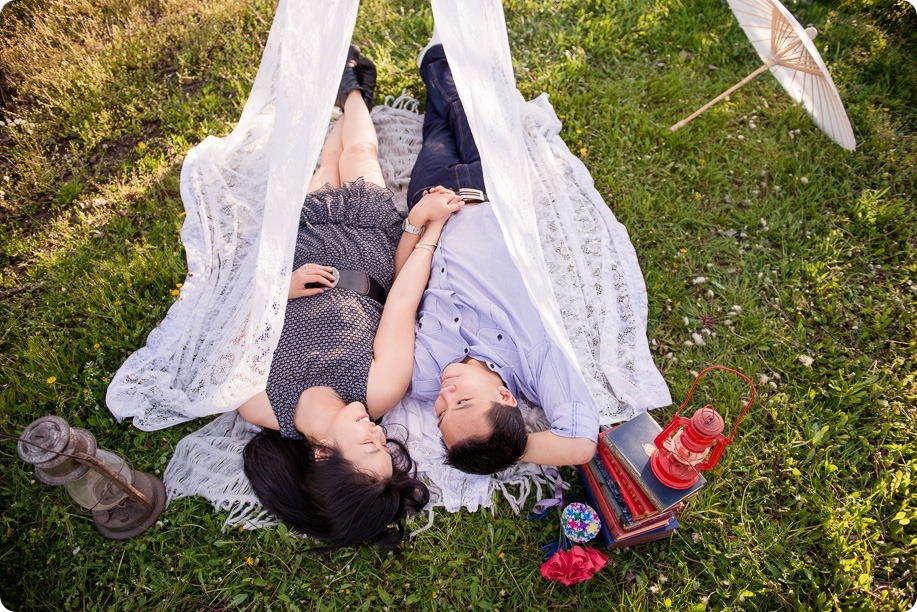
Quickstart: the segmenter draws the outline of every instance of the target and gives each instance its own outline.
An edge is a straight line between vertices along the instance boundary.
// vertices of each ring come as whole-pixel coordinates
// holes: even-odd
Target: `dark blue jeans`
[[[413,168],[408,190],[408,204],[410,209],[422,198],[424,190],[440,185],[456,191],[461,188],[479,189],[486,192],[480,158],[442,46],[438,45],[428,50],[422,61],[420,72],[427,89],[426,107],[423,129],[423,145]]]

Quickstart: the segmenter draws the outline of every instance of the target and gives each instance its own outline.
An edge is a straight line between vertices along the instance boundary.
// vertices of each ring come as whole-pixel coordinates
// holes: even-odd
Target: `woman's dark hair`
[[[332,446],[325,447],[306,439],[296,440],[284,438],[277,431],[264,429],[246,445],[243,455],[245,472],[257,496],[265,508],[286,524],[299,532],[326,541],[329,549],[368,543],[378,544],[383,549],[393,550],[403,538],[403,519],[420,511],[430,498],[426,484],[416,478],[416,468],[403,443],[396,440],[387,441],[392,454],[393,473],[390,478],[380,479],[358,469]],[[325,456],[316,462],[315,448],[325,450]],[[387,529],[393,523],[399,523],[394,530]]]
[[[527,432],[524,420],[518,407],[509,406],[495,401],[485,415],[492,428],[491,436],[484,438],[469,438],[446,448],[447,452],[445,463],[465,473],[487,475],[501,471],[513,465],[524,453],[527,440]]]

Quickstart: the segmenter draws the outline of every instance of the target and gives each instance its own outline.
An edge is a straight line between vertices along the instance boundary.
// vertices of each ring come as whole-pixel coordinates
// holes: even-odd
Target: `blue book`
[[[698,492],[707,480],[702,476],[690,488],[682,490],[674,489],[665,485],[657,479],[650,466],[650,456],[655,448],[654,441],[662,429],[649,414],[644,412],[629,421],[610,430],[599,438],[599,443],[606,446],[644,492],[659,512],[664,512]]]

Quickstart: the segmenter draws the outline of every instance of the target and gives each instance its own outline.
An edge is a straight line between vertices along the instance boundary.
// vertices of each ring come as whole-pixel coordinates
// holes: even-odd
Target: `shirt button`
[[[459,318],[457,316],[455,319],[454,317],[454,322],[459,322]]]
[[[489,365],[491,369],[495,369],[495,365],[492,363],[490,364]]]
[[[443,266],[441,269],[442,274],[443,273],[445,272],[445,268]]]
[[[503,338],[502,334],[498,334],[497,337],[498,340],[502,340]]]
[[[464,351],[465,354],[468,354],[469,350],[468,348],[465,348]]]

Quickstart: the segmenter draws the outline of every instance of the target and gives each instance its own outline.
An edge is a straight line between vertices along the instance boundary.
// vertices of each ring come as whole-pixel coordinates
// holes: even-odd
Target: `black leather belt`
[[[480,203],[488,201],[486,193],[481,190],[466,188],[460,188],[457,193],[463,200],[466,203]]]
[[[332,288],[344,288],[366,296],[384,305],[387,295],[387,293],[383,286],[364,272],[352,270],[340,270],[336,268],[332,268],[334,272],[335,282]],[[326,287],[319,283],[310,283],[305,287]]]

